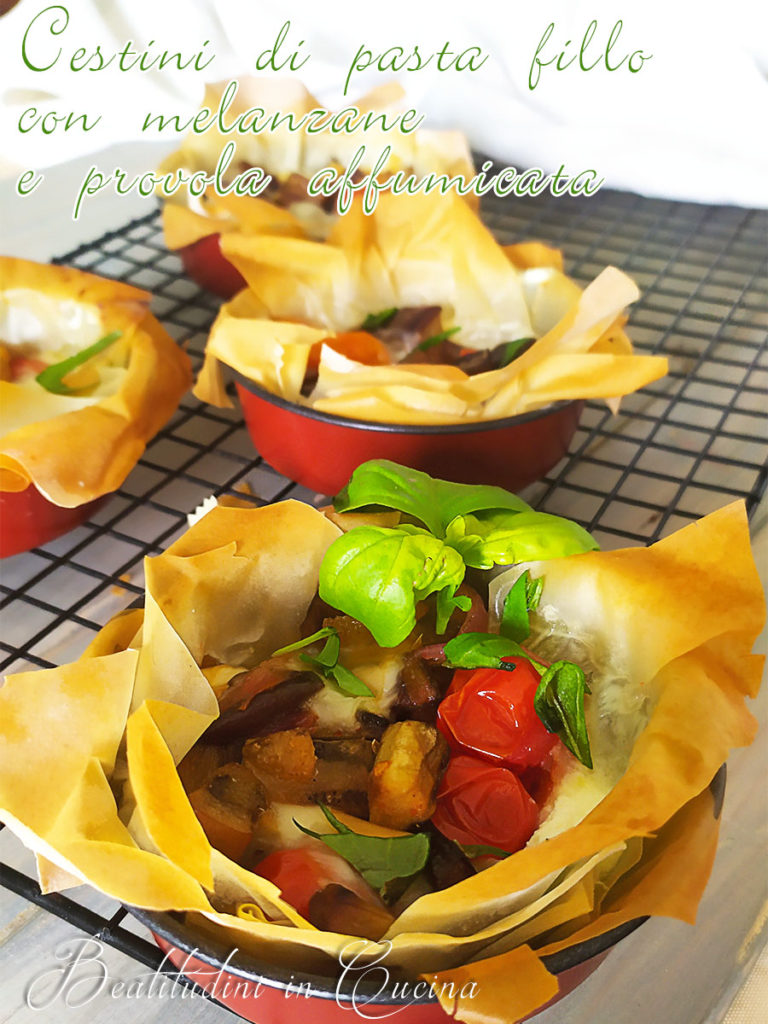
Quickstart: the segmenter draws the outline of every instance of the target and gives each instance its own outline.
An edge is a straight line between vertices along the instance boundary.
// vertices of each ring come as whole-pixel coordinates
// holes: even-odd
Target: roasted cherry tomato
[[[343,333],[324,339],[311,347],[307,366],[308,371],[315,372],[319,365],[322,345],[326,345],[334,350],[350,359],[366,365],[387,365],[392,362],[389,353],[383,342],[367,332],[361,330]]]
[[[436,810],[432,817],[432,824],[447,837],[466,845],[487,845],[511,852],[523,847],[537,827],[539,819],[538,807],[513,771],[472,756],[458,755],[451,759],[438,792]]]
[[[10,379],[15,382],[31,376],[35,376],[45,369],[47,365],[44,361],[33,357],[25,356],[14,356],[10,362]]]
[[[467,753],[510,767],[522,769],[540,765],[557,741],[557,737],[547,731],[534,709],[534,697],[539,681],[538,673],[527,660],[521,659],[513,662],[515,670],[478,669],[469,674],[464,670],[457,672],[447,694],[438,709],[437,725],[454,751]]]
[[[376,895],[358,873],[332,851],[300,846],[276,851],[270,854],[253,869],[258,874],[272,881],[281,891],[283,898],[303,916],[308,917],[310,899],[329,884],[341,885],[367,900],[378,902]]]

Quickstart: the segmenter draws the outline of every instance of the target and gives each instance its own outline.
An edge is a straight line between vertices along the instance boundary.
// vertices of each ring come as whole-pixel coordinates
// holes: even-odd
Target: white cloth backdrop
[[[140,134],[145,113],[195,110],[205,82],[254,71],[254,57],[270,46],[286,17],[292,20],[286,53],[302,38],[312,58],[299,75],[328,105],[340,102],[348,65],[361,43],[377,53],[396,45],[429,53],[451,40],[453,50],[478,45],[490,56],[481,70],[437,73],[431,69],[397,76],[430,126],[460,127],[475,147],[517,167],[596,169],[607,185],[667,197],[768,207],[768,5],[760,0],[624,0],[525,0],[439,0],[368,0],[281,0],[63,0],[70,16],[67,28],[55,37],[48,30],[55,12],[40,17],[27,36],[32,61],[47,65],[62,48],[54,68],[40,73],[25,67],[21,56],[22,36],[35,15],[52,5],[46,0],[23,0],[0,21],[0,155],[5,170],[41,168],[124,141],[158,136]],[[217,59],[205,72],[71,71],[67,62],[78,46],[91,50],[98,43],[105,55],[121,49],[130,38],[139,50],[155,39],[152,54],[166,48],[192,54],[208,39]],[[538,41],[550,20],[556,26],[546,51],[552,57],[569,38],[573,55],[592,18],[599,24],[587,53],[590,64],[602,52],[618,17],[625,23],[612,55],[613,62],[637,48],[654,55],[637,74],[619,71],[544,68],[536,90],[528,89],[528,72]],[[28,107],[103,116],[98,126],[87,134],[76,130],[44,136],[38,128],[24,134],[17,129],[20,113]],[[370,71],[353,76],[348,99],[394,76]]]

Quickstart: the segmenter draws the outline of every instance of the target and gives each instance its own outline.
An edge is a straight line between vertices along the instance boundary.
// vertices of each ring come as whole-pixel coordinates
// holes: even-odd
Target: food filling
[[[534,336],[505,341],[489,349],[479,349],[461,345],[459,326],[443,328],[443,307],[431,305],[427,306],[393,308],[370,314],[358,328],[326,338],[312,347],[301,390],[301,395],[309,396],[317,383],[321,349],[324,344],[348,358],[367,365],[416,364],[449,365],[457,367],[470,376],[499,369],[514,361],[535,342]]]
[[[104,334],[99,311],[96,307],[70,300],[57,299],[30,289],[12,289],[0,293],[0,380],[29,388],[31,395],[37,395],[41,390],[50,394],[83,397],[103,397],[116,391],[125,366],[123,354],[115,344],[122,336],[120,330]],[[97,358],[109,349],[107,356]]]
[[[579,822],[610,789],[624,771],[634,738],[625,721],[645,722],[637,707],[619,709],[621,682],[610,676],[592,653],[576,648],[546,604],[546,572],[511,569],[495,630],[489,624],[487,568],[572,554],[595,546],[589,535],[569,521],[535,512],[500,488],[470,488],[433,479],[384,461],[364,464],[336,500],[336,520],[361,509],[391,509],[387,524],[350,525],[328,550],[321,567],[318,589],[295,640],[256,665],[237,667],[206,658],[201,666],[218,699],[219,715],[179,765],[180,778],[209,841],[227,856],[275,883],[288,901],[316,927],[379,939],[397,914],[424,893],[448,887],[531,843]]]

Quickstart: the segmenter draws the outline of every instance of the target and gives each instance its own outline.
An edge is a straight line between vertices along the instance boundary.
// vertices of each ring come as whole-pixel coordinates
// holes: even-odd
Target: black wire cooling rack
[[[503,243],[534,237],[564,249],[567,270],[579,283],[587,283],[608,263],[622,268],[638,282],[643,296],[631,311],[629,331],[637,349],[669,356],[670,376],[623,400],[621,413],[613,418],[602,404],[589,402],[567,458],[523,495],[536,507],[574,518],[592,531],[604,547],[649,543],[733,499],[744,498],[751,513],[765,490],[768,447],[768,303],[768,212],[655,200],[603,190],[589,199],[545,197],[486,201],[483,216]],[[210,408],[188,396],[122,487],[92,521],[47,546],[6,561],[0,591],[4,628],[0,648],[0,669],[9,672],[73,660],[105,621],[143,591],[142,558],[160,552],[185,528],[187,515],[207,496],[249,492],[262,504],[290,496],[319,504],[322,498],[278,475],[255,454],[239,414]],[[197,362],[219,302],[182,276],[179,260],[165,249],[157,213],[151,213],[61,257],[60,261],[153,290],[155,313]],[[161,954],[120,906],[97,900],[83,888],[69,896],[41,894],[18,844],[6,831],[0,835],[0,882],[7,888],[132,957],[153,971],[164,968]]]

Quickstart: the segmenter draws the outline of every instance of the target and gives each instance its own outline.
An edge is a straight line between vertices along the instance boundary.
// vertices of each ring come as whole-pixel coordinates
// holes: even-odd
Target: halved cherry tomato
[[[466,753],[510,767],[522,769],[539,765],[558,741],[555,735],[547,731],[534,709],[534,697],[539,681],[537,672],[528,661],[505,659],[514,665],[514,670],[478,669],[467,675],[466,669],[457,672],[446,696],[438,708],[437,725],[454,751]]]
[[[335,351],[351,359],[364,364],[374,366],[391,364],[391,359],[385,344],[372,335],[364,331],[353,331],[330,336],[315,344],[311,347],[307,366],[307,370],[315,373],[319,365],[322,345],[326,345]]]
[[[275,851],[262,860],[253,870],[259,875],[272,881],[281,891],[283,898],[303,916],[308,917],[310,899],[329,884],[339,884],[370,901],[378,902],[376,895],[358,873],[333,851],[305,846],[300,846]]]
[[[15,382],[23,378],[39,374],[48,365],[43,361],[34,357],[24,356],[14,356],[10,362],[10,379]]]
[[[436,810],[432,817],[432,824],[449,838],[468,845],[487,845],[513,852],[523,847],[538,825],[539,809],[514,772],[475,757],[461,754],[451,759],[438,792]]]

